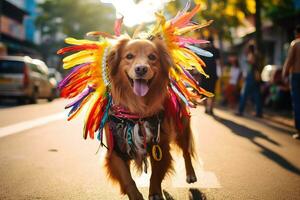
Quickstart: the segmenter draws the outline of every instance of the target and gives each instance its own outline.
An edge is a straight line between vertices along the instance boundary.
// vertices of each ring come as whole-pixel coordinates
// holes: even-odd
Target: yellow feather
[[[98,42],[89,40],[78,40],[74,38],[69,37],[65,39],[65,42],[68,44],[76,45],[89,44],[96,44],[100,45],[102,43]]]
[[[210,25],[213,21],[214,20],[211,20],[207,22],[199,25],[195,25],[189,26],[183,28],[177,29],[175,30],[174,34],[179,35],[181,35],[188,32],[194,31],[198,29],[203,28]]]
[[[92,114],[91,111],[93,107],[93,106],[100,97],[100,93],[96,91],[95,91],[90,100],[88,107],[88,109],[86,113],[84,121],[84,126],[85,124],[83,134],[87,133],[88,134],[86,131],[88,131],[86,126],[88,122],[89,116]],[[84,139],[85,138],[88,136],[84,135]]]
[[[200,93],[208,97],[214,97],[214,94],[203,89],[202,90]]]
[[[175,64],[176,69],[181,73],[184,73],[182,69],[179,64]]]
[[[69,69],[77,65],[89,62],[94,62],[96,60],[95,57],[81,57],[83,58],[79,58],[73,59],[73,60],[69,62],[63,63],[63,68],[65,69]]]
[[[174,68],[171,68],[170,71],[170,75],[177,81],[181,80],[180,79],[179,75],[177,73]]]
[[[79,52],[78,52],[64,58],[63,61],[65,63],[71,61],[71,60],[80,58],[85,57],[92,56],[94,55],[94,51],[90,50],[84,50]]]
[[[101,95],[99,96],[103,96],[106,90],[106,88],[102,79],[99,79],[100,83],[98,86],[97,90],[95,91],[97,92]]]
[[[207,78],[209,78],[209,75],[205,73],[205,72],[201,66],[201,65],[198,64],[198,65],[193,66],[196,68],[198,72],[202,74]]]

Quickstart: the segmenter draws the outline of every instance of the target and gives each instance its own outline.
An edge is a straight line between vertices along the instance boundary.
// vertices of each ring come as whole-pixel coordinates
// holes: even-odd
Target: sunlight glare
[[[138,24],[150,22],[155,21],[155,15],[154,13],[164,8],[164,5],[173,0],[142,0],[137,3],[137,4],[132,0],[101,0],[102,3],[112,3],[116,10],[116,17],[119,18],[124,15],[124,23],[125,25],[130,27],[134,26]]]

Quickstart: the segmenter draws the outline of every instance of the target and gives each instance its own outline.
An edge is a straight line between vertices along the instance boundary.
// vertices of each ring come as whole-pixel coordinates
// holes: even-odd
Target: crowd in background
[[[259,61],[259,56],[255,43],[250,40],[247,44],[242,59],[238,58],[237,54],[233,53],[226,54],[226,59],[221,58],[227,62],[221,62],[220,53],[218,49],[214,46],[213,38],[207,38],[211,42],[202,48],[214,54],[214,57],[201,57],[208,67],[204,71],[210,76],[209,80],[202,75],[198,78],[200,86],[209,91],[215,93],[215,97],[204,100],[205,113],[214,115],[213,109],[215,103],[219,105],[225,106],[231,109],[239,116],[243,116],[245,111],[252,113],[256,117],[263,118],[263,110],[288,111],[293,111],[295,122],[296,133],[292,136],[299,139],[300,123],[300,58],[300,27],[298,26],[295,31],[295,39],[291,43],[285,63],[283,67],[278,67],[270,65],[260,66]]]
[[[226,62],[221,64],[219,50],[213,45],[213,41],[210,46],[203,48],[215,54],[213,58],[201,57],[209,67],[205,68],[206,73],[211,77],[208,79],[201,75],[198,79],[200,86],[207,90],[215,93],[215,98],[211,101],[216,103],[236,110],[236,115],[243,115],[248,104],[252,104],[255,106],[256,116],[261,117],[263,113],[263,108],[291,110],[292,108],[289,83],[288,79],[282,77],[282,69],[274,66],[268,65],[263,68],[259,67],[257,62],[258,60],[256,53],[256,48],[254,43],[251,40],[247,45],[247,47],[244,53],[245,55],[242,64],[238,57],[235,53],[229,53],[226,57]],[[213,103],[210,103],[208,99],[204,104],[206,108],[205,112],[211,115],[213,108]],[[268,77],[265,81],[261,79],[262,70],[266,71]]]

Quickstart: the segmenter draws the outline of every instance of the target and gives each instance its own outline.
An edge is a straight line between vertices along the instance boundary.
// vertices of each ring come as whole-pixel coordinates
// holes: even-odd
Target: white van
[[[25,102],[28,100],[32,103],[36,103],[38,98],[44,98],[49,100],[47,101],[52,101],[55,96],[55,86],[51,84],[48,78],[48,68],[44,62],[40,60],[31,58],[27,56],[2,56],[0,59],[0,98],[16,98],[21,102]]]

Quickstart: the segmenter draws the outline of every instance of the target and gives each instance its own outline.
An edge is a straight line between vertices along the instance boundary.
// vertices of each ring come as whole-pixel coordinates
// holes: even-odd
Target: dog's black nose
[[[138,76],[142,76],[146,74],[148,70],[148,67],[143,65],[140,65],[135,67],[135,72]]]

